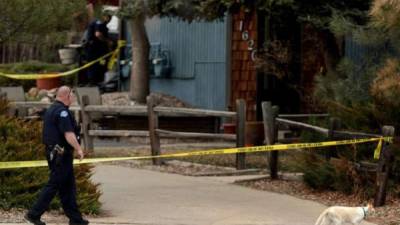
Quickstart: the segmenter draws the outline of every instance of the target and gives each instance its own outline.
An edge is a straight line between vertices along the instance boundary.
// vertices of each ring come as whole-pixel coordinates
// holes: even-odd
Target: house
[[[240,98],[245,99],[247,107],[247,121],[262,120],[261,106],[262,101],[270,101],[274,104],[280,106],[280,113],[296,113],[310,111],[314,108],[310,99],[314,76],[319,72],[314,69],[323,67],[320,55],[316,54],[314,46],[317,42],[308,38],[307,32],[313,32],[313,30],[297,23],[295,19],[289,16],[284,23],[275,21],[262,13],[240,11],[232,15],[228,15],[220,21],[187,23],[175,18],[151,18],[146,23],[146,27],[151,44],[150,58],[152,66],[150,82],[150,92],[161,92],[178,97],[196,107],[219,110],[235,110],[235,101]],[[275,75],[258,72],[255,67],[259,47],[273,38],[283,40],[287,40],[293,53],[289,76],[279,80]],[[129,67],[123,59],[121,89],[127,91],[129,87]],[[124,56],[130,58],[130,38],[126,23],[122,37],[129,41]],[[155,68],[155,66],[163,58],[164,62],[163,69]],[[307,56],[309,60],[306,64],[300,56]]]

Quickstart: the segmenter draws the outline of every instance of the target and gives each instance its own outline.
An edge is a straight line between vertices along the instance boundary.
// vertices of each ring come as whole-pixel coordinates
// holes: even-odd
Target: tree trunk
[[[130,97],[131,99],[140,103],[146,103],[146,98],[149,93],[149,50],[150,46],[144,23],[145,21],[145,16],[143,15],[129,21],[131,29],[132,53],[132,68],[131,72],[130,93]]]

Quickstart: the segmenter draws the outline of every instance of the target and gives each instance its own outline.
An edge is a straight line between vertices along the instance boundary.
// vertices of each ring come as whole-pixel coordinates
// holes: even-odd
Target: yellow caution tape
[[[125,46],[125,42],[123,41],[118,41],[118,45],[116,49],[115,50],[104,55],[99,58],[87,63],[84,65],[80,67],[73,69],[72,70],[60,73],[42,74],[9,74],[1,72],[0,71],[0,76],[1,76],[13,79],[24,80],[46,79],[67,76],[77,73],[79,71],[87,68],[98,62],[104,61],[107,57],[111,56],[112,57],[110,61],[109,66],[113,66],[119,53],[120,49],[124,46]]]
[[[383,143],[382,139],[380,139],[376,148],[374,152],[374,159],[379,159],[380,157],[380,155],[382,147],[382,143]]]
[[[128,160],[137,160],[159,158],[174,158],[181,157],[200,156],[209,155],[224,154],[245,153],[258,152],[277,151],[293,149],[316,148],[334,146],[356,144],[364,143],[373,142],[379,141],[380,143],[383,141],[391,142],[393,137],[379,137],[377,138],[355,139],[349,140],[333,141],[321,142],[309,143],[287,144],[268,145],[262,146],[243,147],[237,148],[216,149],[208,150],[202,150],[190,152],[177,153],[154,156],[121,157],[103,158],[95,158],[79,160],[74,159],[74,164],[80,164],[95,163],[115,161]],[[31,167],[40,167],[47,166],[47,161],[43,160],[41,161],[20,161],[0,162],[0,169],[24,168]],[[382,144],[378,145],[377,149],[382,147]]]
[[[118,40],[118,44],[116,49],[111,56],[107,66],[108,70],[111,70],[116,62],[118,58],[120,51],[121,48],[126,45],[126,41],[124,40]]]

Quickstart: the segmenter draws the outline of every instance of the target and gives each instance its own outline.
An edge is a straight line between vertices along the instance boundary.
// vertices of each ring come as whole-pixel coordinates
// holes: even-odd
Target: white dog
[[[371,212],[375,211],[375,210],[372,204],[369,204],[365,207],[349,207],[333,206],[328,208],[322,212],[322,213],[317,220],[315,224],[316,225],[340,225],[349,224],[356,225],[360,224],[362,220],[366,217],[369,212]]]

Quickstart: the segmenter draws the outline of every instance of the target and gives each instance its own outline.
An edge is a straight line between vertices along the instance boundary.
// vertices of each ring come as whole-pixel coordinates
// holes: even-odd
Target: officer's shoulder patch
[[[60,117],[67,117],[68,116],[68,112],[66,110],[63,110],[62,112],[61,110]]]

